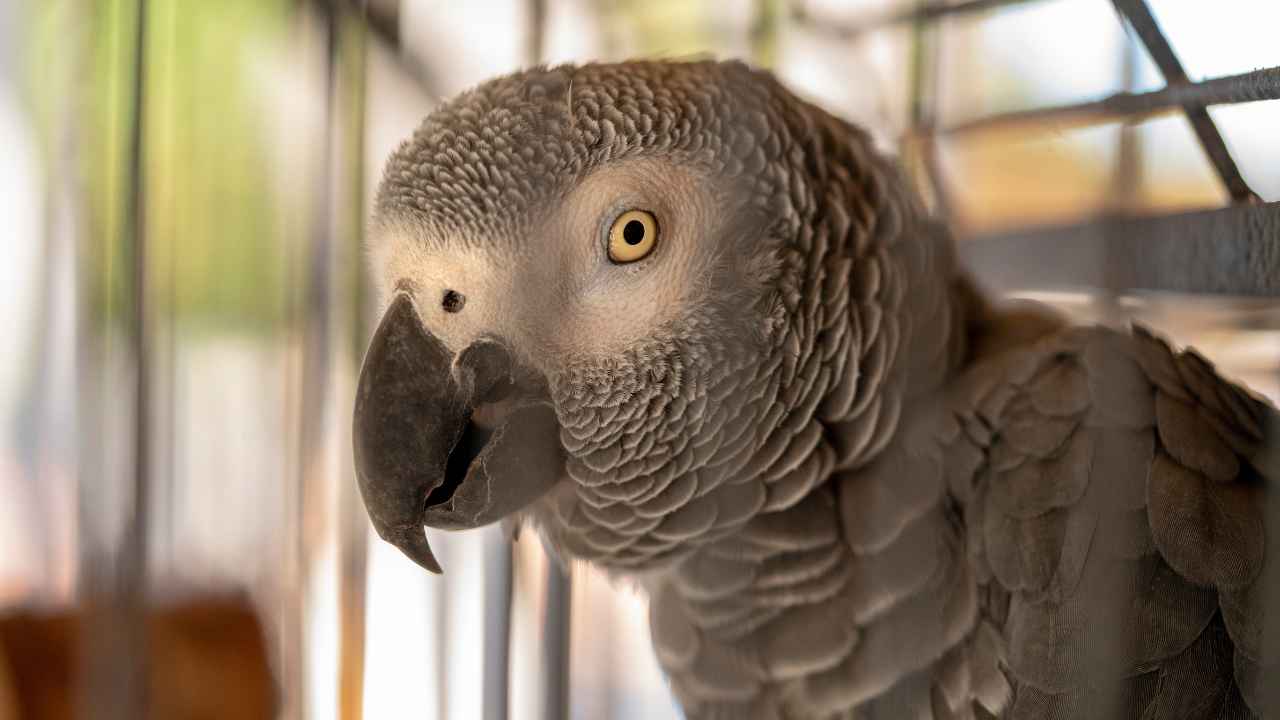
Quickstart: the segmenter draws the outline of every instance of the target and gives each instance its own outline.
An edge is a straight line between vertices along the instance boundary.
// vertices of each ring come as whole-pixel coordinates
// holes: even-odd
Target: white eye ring
[[[613,221],[608,234],[608,252],[610,260],[618,264],[627,264],[643,259],[653,252],[657,244],[659,233],[657,221],[653,214],[645,210],[633,209],[622,213]]]

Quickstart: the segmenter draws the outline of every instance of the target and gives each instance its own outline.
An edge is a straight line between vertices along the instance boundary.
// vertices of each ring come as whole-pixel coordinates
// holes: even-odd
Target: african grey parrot
[[[439,107],[390,158],[376,200],[370,256],[387,308],[362,366],[354,420],[356,472],[373,526],[412,559],[437,572],[422,525],[457,530],[516,516],[534,524],[554,551],[636,579],[649,595],[652,644],[689,718],[1245,718],[1280,710],[1280,635],[1266,592],[1280,574],[1278,533],[1265,531],[1266,489],[1280,479],[1274,408],[1147,330],[1071,327],[1046,308],[992,302],[958,269],[950,235],[926,214],[893,164],[873,150],[867,134],[787,92],[772,76],[734,61],[600,63],[532,69],[490,81]]]

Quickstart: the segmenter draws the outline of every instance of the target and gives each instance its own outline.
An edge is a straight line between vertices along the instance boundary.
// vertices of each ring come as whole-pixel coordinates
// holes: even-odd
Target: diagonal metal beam
[[[1190,104],[1204,106],[1245,103],[1280,99],[1280,66],[1237,75],[1216,78],[1195,83],[1174,84],[1160,90],[1144,93],[1120,93],[1098,100],[1082,103],[1031,109],[989,116],[957,124],[941,130],[942,134],[959,134],[1023,124],[1052,123],[1075,125],[1089,125],[1116,120],[1135,119],[1140,116],[1163,112]]]
[[[908,9],[897,9],[869,15],[862,19],[848,24],[833,23],[811,16],[802,0],[791,2],[791,13],[793,20],[819,32],[835,37],[852,40],[878,30],[900,25],[936,22],[944,18],[975,14],[1010,6],[1031,3],[1039,0],[964,0],[957,2],[949,2],[945,0],[928,0]]]
[[[1126,19],[1149,53],[1169,85],[1186,84],[1190,82],[1183,66],[1150,10],[1146,0],[1112,0],[1122,18]],[[1213,119],[1203,105],[1185,104],[1183,109],[1202,147],[1215,167],[1234,201],[1255,203],[1260,201],[1244,179]]]
[[[1224,209],[1153,217],[1108,217],[1080,225],[1012,232],[977,238],[959,243],[961,255],[979,279],[994,290],[1060,289],[1107,290],[1117,293],[1148,291],[1265,298],[1280,297],[1280,202],[1267,204],[1232,206]]]

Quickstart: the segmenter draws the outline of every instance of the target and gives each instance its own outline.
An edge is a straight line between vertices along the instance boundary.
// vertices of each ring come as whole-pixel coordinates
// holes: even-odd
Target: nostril
[[[443,295],[442,302],[442,307],[445,312],[452,313],[456,313],[462,310],[465,305],[466,299],[464,295],[452,289],[446,289]]]

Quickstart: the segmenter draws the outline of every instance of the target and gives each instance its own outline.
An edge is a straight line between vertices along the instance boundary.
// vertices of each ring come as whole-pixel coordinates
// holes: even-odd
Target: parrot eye
[[[633,209],[623,213],[614,220],[608,234],[608,252],[610,260],[618,264],[626,264],[640,260],[649,255],[656,246],[659,231],[656,219],[652,213],[643,210]]]

